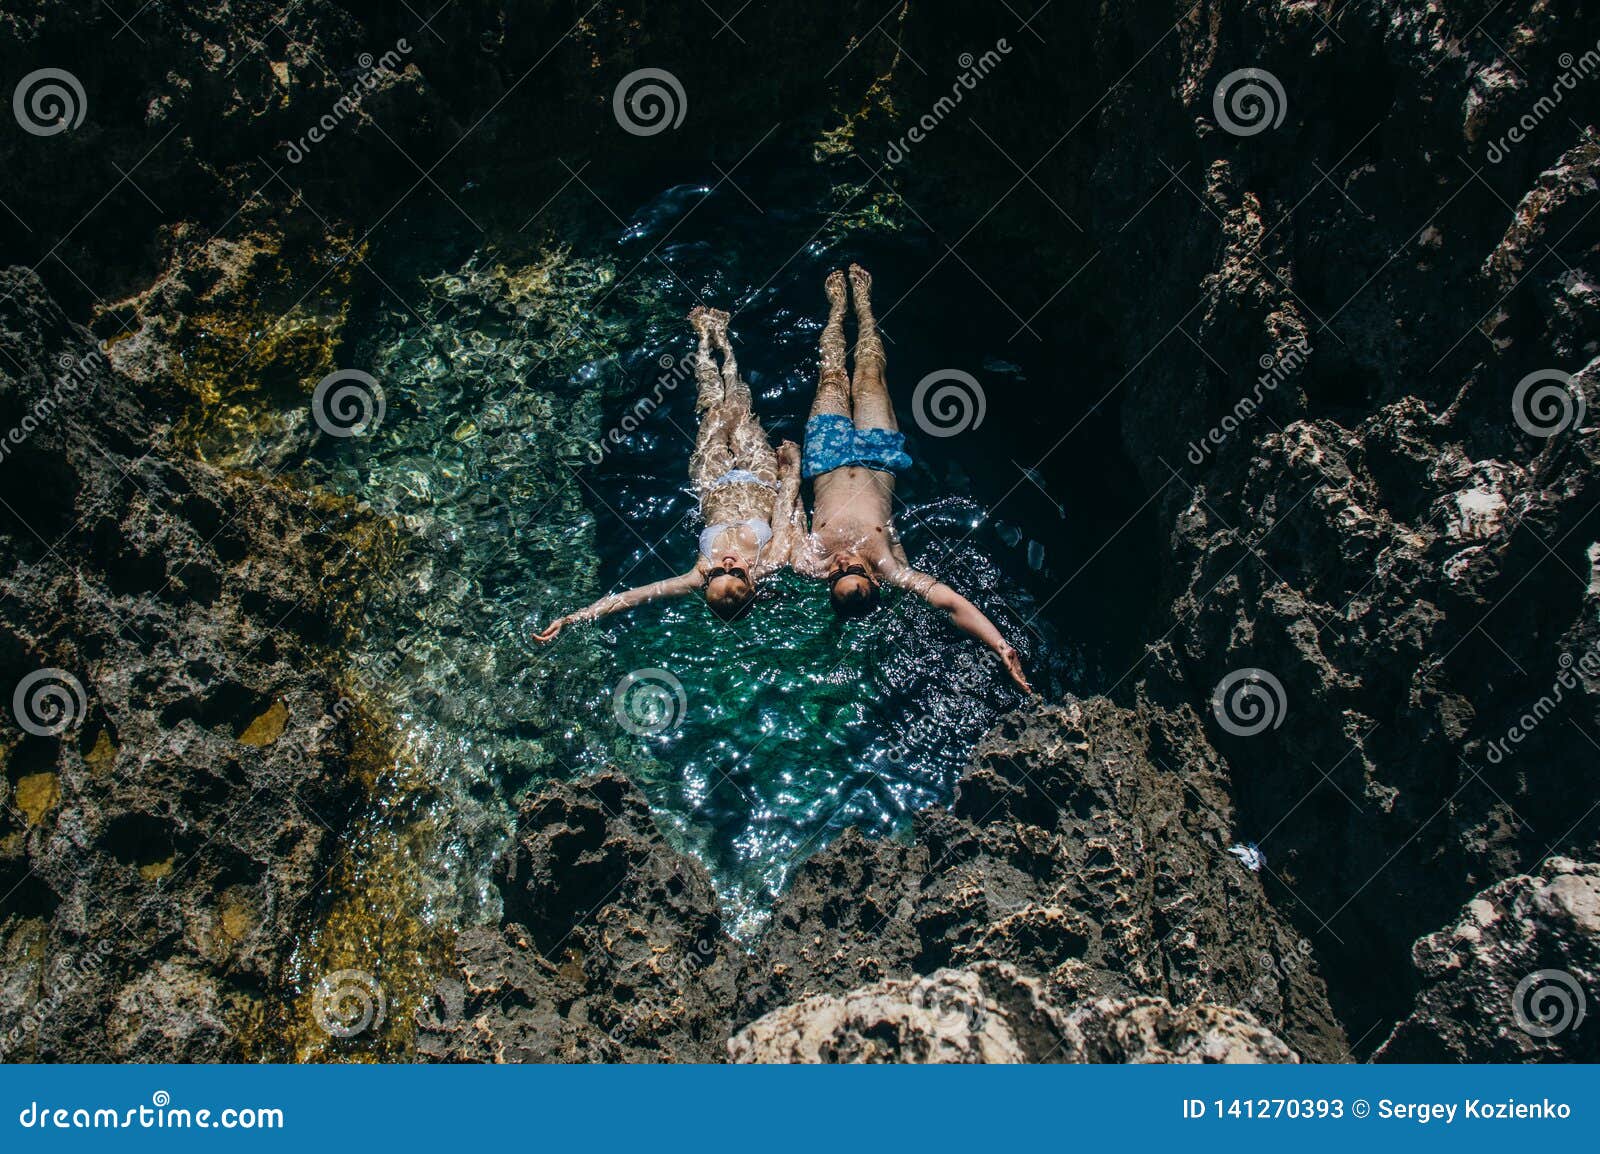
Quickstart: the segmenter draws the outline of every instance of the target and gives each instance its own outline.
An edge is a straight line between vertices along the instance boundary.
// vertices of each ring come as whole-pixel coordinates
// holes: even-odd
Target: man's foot
[[[846,285],[844,272],[836,269],[829,273],[825,281],[825,291],[832,310],[842,310],[846,300]]]
[[[849,267],[849,276],[851,283],[854,300],[858,310],[863,309],[870,310],[870,295],[872,284],[872,278],[869,272],[858,264],[852,263]]]

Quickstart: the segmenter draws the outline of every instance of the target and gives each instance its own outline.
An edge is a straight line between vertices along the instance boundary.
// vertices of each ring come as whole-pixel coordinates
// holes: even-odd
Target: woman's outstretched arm
[[[544,629],[533,634],[534,638],[541,642],[548,642],[554,639],[566,625],[583,621],[590,621],[652,601],[682,595],[702,587],[706,582],[698,567],[664,580],[633,588],[601,598],[581,610],[558,618]]]
[[[807,531],[803,501],[800,497],[800,458],[798,446],[790,441],[784,441],[777,451],[779,490],[773,506],[773,538],[764,554],[771,562],[764,567],[771,572],[793,564],[793,554],[797,546],[803,542]]]

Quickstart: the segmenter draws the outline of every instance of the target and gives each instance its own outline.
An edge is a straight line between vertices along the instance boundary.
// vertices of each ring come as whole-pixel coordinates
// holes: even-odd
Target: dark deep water
[[[770,141],[728,181],[711,165],[608,182],[584,171],[525,229],[550,190],[496,190],[528,202],[481,214],[482,195],[464,188],[460,202],[484,233],[453,211],[397,222],[374,250],[384,280],[346,345],[383,385],[386,409],[380,429],[324,448],[304,467],[313,482],[366,503],[404,527],[407,542],[370,591],[363,648],[351,666],[398,724],[401,755],[430,784],[435,913],[468,920],[486,914],[489,866],[511,825],[515,795],[539,780],[619,765],[644,787],[662,825],[710,866],[736,930],[754,932],[793,868],[849,824],[889,836],[913,810],[947,800],[976,740],[1021,699],[995,661],[919,600],[896,595],[871,619],[841,624],[828,609],[822,584],[787,574],[768,583],[756,612],[730,630],[694,598],[570,628],[548,648],[526,639],[531,628],[608,592],[682,572],[692,564],[699,523],[686,475],[695,422],[688,308],[701,302],[733,312],[732,342],[771,438],[800,440],[815,383],[825,273],[855,260],[872,270],[892,393],[915,467],[900,479],[896,517],[910,560],[976,601],[1020,651],[1034,686],[1048,697],[1102,690],[1134,660],[1125,644],[1143,607],[1152,533],[1134,514],[1139,490],[1119,452],[1115,412],[1086,412],[1106,390],[1089,331],[1074,350],[1041,344],[936,236],[877,187],[851,185],[802,147]],[[917,381],[942,368],[970,372],[983,390],[983,423],[946,437],[919,430],[910,402]],[[616,688],[632,672],[639,689],[669,688],[618,713]],[[383,822],[416,823],[415,801],[400,802]],[[620,723],[654,706],[655,734]]]

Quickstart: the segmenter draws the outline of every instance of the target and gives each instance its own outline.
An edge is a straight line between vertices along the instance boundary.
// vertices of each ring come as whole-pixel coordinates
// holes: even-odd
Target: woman
[[[750,610],[759,579],[784,566],[791,551],[799,486],[799,447],[786,441],[775,454],[753,410],[749,385],[739,378],[736,361],[727,336],[728,313],[699,306],[688,316],[699,337],[696,364],[700,429],[689,467],[705,524],[699,538],[699,555],[693,568],[677,576],[604,597],[578,612],[561,617],[533,636],[542,643],[554,639],[565,625],[597,618],[655,600],[702,589],[708,605],[723,621],[735,621]],[[713,342],[724,357],[720,373],[710,350]]]

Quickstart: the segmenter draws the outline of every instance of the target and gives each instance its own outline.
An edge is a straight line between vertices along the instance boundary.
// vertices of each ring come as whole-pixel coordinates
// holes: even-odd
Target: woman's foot
[[[870,295],[872,284],[872,278],[869,272],[858,264],[852,263],[849,267],[849,276],[852,288],[853,299],[858,310],[870,310]]]
[[[688,314],[688,320],[694,328],[702,337],[712,334],[724,334],[730,319],[729,313],[697,304]]]
[[[845,274],[840,270],[836,269],[829,273],[825,281],[825,292],[832,311],[843,311],[846,299],[846,289]]]

